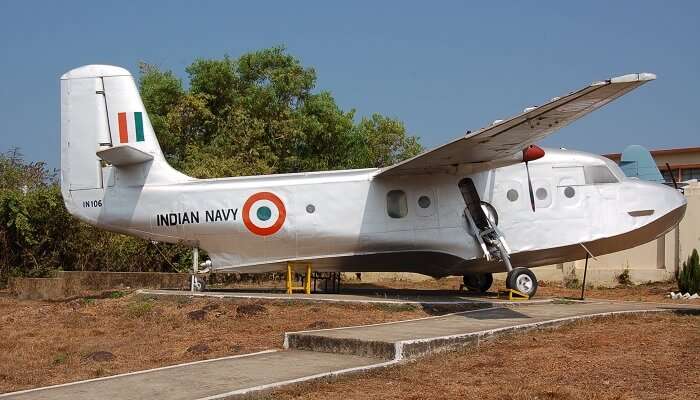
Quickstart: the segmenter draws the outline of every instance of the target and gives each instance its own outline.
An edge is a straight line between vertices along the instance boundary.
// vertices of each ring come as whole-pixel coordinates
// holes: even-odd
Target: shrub
[[[138,301],[128,305],[127,315],[132,318],[140,318],[147,315],[151,313],[153,309],[153,304],[148,301]]]
[[[697,249],[693,249],[693,252],[683,264],[677,278],[679,290],[683,293],[700,293],[700,258],[698,254]]]
[[[625,268],[622,273],[617,276],[616,278],[618,283],[621,285],[627,286],[632,284],[629,268]]]
[[[576,272],[575,268],[572,268],[569,274],[564,277],[564,281],[563,282],[565,288],[570,289],[577,289],[581,287],[581,284],[576,274]]]

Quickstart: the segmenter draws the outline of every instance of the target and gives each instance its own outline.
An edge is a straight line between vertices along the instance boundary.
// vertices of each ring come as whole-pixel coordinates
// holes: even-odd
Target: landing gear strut
[[[464,286],[471,291],[475,291],[479,293],[485,293],[491,286],[493,282],[493,277],[491,273],[472,273],[466,274],[463,277]]]
[[[534,274],[530,269],[523,267],[519,267],[513,269],[508,272],[506,280],[506,287],[510,289],[516,290],[531,297],[535,295],[538,287],[538,283]]]

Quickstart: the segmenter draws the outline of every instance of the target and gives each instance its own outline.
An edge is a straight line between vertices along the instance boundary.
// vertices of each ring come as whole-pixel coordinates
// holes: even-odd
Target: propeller
[[[531,145],[524,149],[523,150],[523,160],[525,163],[528,185],[530,201],[533,212],[535,212],[535,199],[529,169],[529,162],[536,160],[544,156],[545,154],[544,150],[538,146],[534,145]]]

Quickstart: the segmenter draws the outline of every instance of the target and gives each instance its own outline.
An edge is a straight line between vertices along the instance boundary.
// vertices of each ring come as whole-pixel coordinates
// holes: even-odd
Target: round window
[[[537,198],[540,200],[545,200],[547,197],[547,190],[544,188],[538,188],[535,193]]]
[[[574,197],[575,193],[575,191],[573,187],[569,186],[564,189],[564,194],[567,198],[571,198]]]
[[[513,202],[517,201],[519,196],[517,191],[514,189],[510,189],[509,191],[508,189],[506,196],[509,201]]]
[[[315,206],[312,204],[308,204],[306,207],[306,209],[307,213],[311,214],[315,212]]]
[[[420,196],[418,200],[418,204],[420,207],[424,209],[430,207],[431,201],[429,197],[425,196]]]

